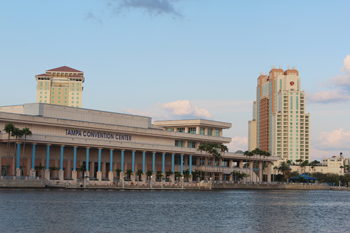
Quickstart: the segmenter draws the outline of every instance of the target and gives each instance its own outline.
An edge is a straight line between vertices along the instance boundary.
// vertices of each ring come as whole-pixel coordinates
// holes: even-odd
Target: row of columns
[[[46,163],[45,178],[50,180],[49,160],[50,162],[50,144],[47,144],[46,155]],[[59,179],[62,180],[64,179],[63,165],[64,149],[65,145],[61,145],[60,150],[60,160]],[[75,146],[73,150],[73,171],[72,175],[73,181],[77,179],[76,163],[77,151],[77,146]],[[17,152],[16,171],[16,175],[20,177],[20,155],[21,143],[17,143]],[[101,161],[102,148],[98,148],[98,164],[97,179],[102,180]],[[35,176],[35,158],[36,144],[33,144],[32,149],[32,164],[30,174],[31,176]],[[114,149],[110,149],[110,163],[109,180],[113,181],[113,153]],[[89,176],[89,157],[90,147],[86,147],[86,166],[87,176]],[[143,173],[146,173],[145,165],[146,163],[146,151],[143,151],[142,156],[142,169]],[[124,174],[124,154],[125,150],[121,150],[121,170]],[[135,149],[132,152],[132,172],[135,173]],[[163,176],[165,173],[165,154],[167,153],[162,153],[162,170]],[[155,156],[156,152],[152,152],[152,171],[155,172]],[[171,170],[174,174],[175,155],[176,154],[172,154]],[[189,170],[190,176],[192,173],[192,155],[189,155]],[[271,164],[269,161],[268,166],[268,182],[272,181],[271,180]],[[183,168],[184,154],[181,154],[180,173],[183,174]],[[260,160],[259,165],[259,177],[262,181],[262,163]],[[243,168],[243,160],[238,163],[239,168]],[[251,170],[254,168],[251,160],[250,165]]]

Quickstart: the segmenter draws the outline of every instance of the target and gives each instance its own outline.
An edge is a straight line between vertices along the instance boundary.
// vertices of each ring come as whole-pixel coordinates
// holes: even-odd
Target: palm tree
[[[141,180],[141,175],[142,177],[143,173],[142,169],[139,169],[136,173],[137,177],[138,175],[139,180]]]
[[[32,134],[32,133],[28,127],[23,128],[22,130],[24,137],[23,152],[23,157],[25,156],[25,152],[26,138],[27,136],[31,136]],[[24,159],[23,161],[23,168],[24,166]]]
[[[84,165],[80,165],[77,169],[77,171],[82,173],[82,177],[84,177],[84,173],[87,171],[85,166]]]
[[[182,177],[184,176],[180,173],[176,173],[175,175],[176,179],[177,177],[179,181],[181,177]]]
[[[128,177],[130,179],[133,174],[132,170],[131,169],[127,169],[125,172],[125,173]]]
[[[118,169],[115,170],[117,174],[117,186],[118,188],[118,183],[120,178],[120,174],[122,170],[118,168]]]
[[[188,182],[188,179],[192,177],[192,176],[189,171],[188,169],[185,171],[184,171],[183,175],[185,179],[187,179]]]
[[[14,126],[12,123],[7,123],[4,128],[5,132],[8,134],[7,151],[7,174],[5,175],[9,175],[9,166],[10,150],[10,138],[11,134],[14,130],[15,127]]]
[[[41,171],[41,173],[42,179],[44,177],[43,172],[45,168],[46,167],[42,166],[41,162],[38,166],[35,166],[35,169],[37,172]]]
[[[278,171],[282,172],[284,178],[286,178],[286,172],[290,170],[290,168],[288,162],[282,162],[278,168]]]
[[[50,172],[54,172],[59,170],[59,168],[54,165],[54,166],[49,168]]]
[[[275,181],[275,170],[278,170],[278,167],[276,166],[273,167],[274,171],[274,175],[273,179],[274,177],[273,181]]]
[[[170,182],[170,177],[173,173],[172,170],[168,170],[166,173],[166,177],[169,177],[168,181]]]
[[[302,169],[303,167],[304,169],[304,174],[305,172],[305,167],[309,164],[308,160],[303,161],[300,165]]]

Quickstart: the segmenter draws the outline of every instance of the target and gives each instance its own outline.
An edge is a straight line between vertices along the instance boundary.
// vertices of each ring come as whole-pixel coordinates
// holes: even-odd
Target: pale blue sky
[[[71,1],[23,0],[10,1],[0,0],[0,69],[1,81],[0,106],[36,102],[36,86],[35,75],[43,73],[48,69],[66,65],[85,72],[83,107],[111,111],[150,115],[158,119],[182,118],[211,116],[215,120],[231,122],[234,127],[225,134],[234,138],[231,149],[246,149],[247,121],[251,119],[251,103],[255,98],[256,79],[260,72],[269,72],[271,66],[296,66],[300,73],[302,88],[311,96],[305,110],[311,113],[311,132],[312,158],[335,155],[340,151],[350,157],[350,137],[349,108],[350,72],[341,72],[346,56],[350,54],[350,1],[251,1],[197,0],[189,1],[172,0],[77,0]],[[324,85],[329,79],[338,75],[349,82],[342,85]],[[337,90],[340,95],[332,96]],[[186,109],[179,113],[174,110]],[[167,105],[178,100],[183,101]]]

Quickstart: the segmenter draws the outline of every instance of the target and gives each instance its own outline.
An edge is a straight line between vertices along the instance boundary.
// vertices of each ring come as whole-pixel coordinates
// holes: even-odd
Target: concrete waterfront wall
[[[5,180],[0,180],[0,188],[44,188],[45,186],[43,182],[43,180],[12,180],[9,179]]]
[[[215,189],[253,189],[255,190],[260,189],[265,190],[263,189],[270,190],[330,190],[333,186],[326,185],[310,184],[242,184],[226,183],[223,183],[219,184],[212,184],[212,188]]]

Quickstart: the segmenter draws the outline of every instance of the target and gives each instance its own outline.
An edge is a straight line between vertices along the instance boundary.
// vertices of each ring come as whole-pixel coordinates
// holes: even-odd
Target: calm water
[[[146,232],[343,232],[350,231],[350,204],[349,200],[350,192],[342,191],[239,191],[235,190],[215,191],[127,191],[40,190],[0,190],[0,232],[7,232]]]

